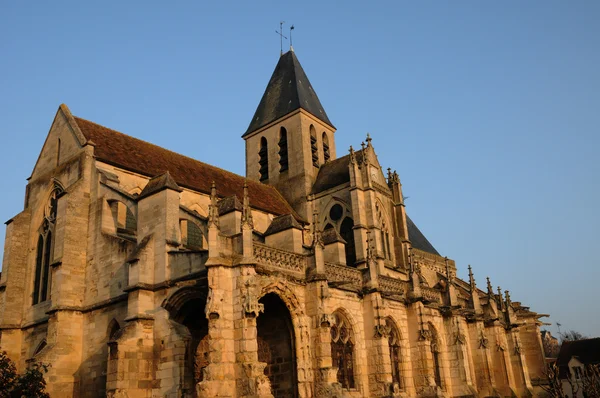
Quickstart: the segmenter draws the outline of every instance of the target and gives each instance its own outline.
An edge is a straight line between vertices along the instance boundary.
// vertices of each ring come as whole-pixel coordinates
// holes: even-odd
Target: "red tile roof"
[[[179,154],[78,117],[73,117],[86,139],[95,145],[94,154],[98,160],[145,176],[152,177],[162,174],[168,171],[179,186],[210,195],[212,181],[216,183],[219,198],[235,195],[239,198],[243,198],[244,177]],[[248,189],[251,207],[278,215],[293,214],[296,219],[303,221],[294,211],[289,204],[275,188],[248,179]]]

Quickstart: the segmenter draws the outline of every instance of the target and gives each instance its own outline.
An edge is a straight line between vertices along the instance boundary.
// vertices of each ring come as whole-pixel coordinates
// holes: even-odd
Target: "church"
[[[249,126],[242,137],[245,142],[246,176],[241,176],[173,152],[72,114],[67,105],[60,105],[27,184],[23,210],[6,222],[6,237],[0,284],[0,346],[22,371],[33,362],[50,363],[46,388],[52,397],[206,398],[337,397],[533,397],[541,393],[537,385],[545,366],[539,329],[542,316],[485,281],[478,284],[469,266],[469,280],[458,279],[455,261],[440,255],[406,212],[399,173],[380,164],[371,137],[338,155],[334,127],[293,50],[281,55]]]

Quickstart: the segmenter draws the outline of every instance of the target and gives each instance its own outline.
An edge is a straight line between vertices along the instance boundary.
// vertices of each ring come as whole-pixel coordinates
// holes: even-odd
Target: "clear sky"
[[[45,2],[4,1],[0,2],[0,167],[3,183],[0,199],[0,219],[4,222],[22,210],[25,187],[59,104],[66,103],[74,114],[231,171],[244,175],[244,143],[240,137],[247,127],[279,57],[279,20],[295,25],[293,42],[296,53],[334,126],[339,157],[352,145],[358,147],[369,131],[381,164],[398,170],[407,196],[407,211],[440,253],[456,260],[460,276],[467,278],[467,264],[472,264],[479,287],[485,288],[485,276],[537,312],[552,314],[546,320],[591,336],[600,336],[600,309],[598,305],[600,214],[598,207],[600,175],[600,2],[596,1],[435,1],[404,2],[262,1],[159,1]]]

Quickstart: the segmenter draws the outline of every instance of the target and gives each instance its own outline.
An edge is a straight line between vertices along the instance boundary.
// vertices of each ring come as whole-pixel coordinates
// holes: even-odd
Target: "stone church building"
[[[246,177],[241,176],[170,151],[73,115],[65,105],[60,105],[26,187],[23,211],[6,222],[6,237],[0,284],[0,345],[23,371],[32,361],[52,364],[46,376],[51,397],[431,397],[529,397],[538,395],[535,380],[542,375],[544,360],[539,330],[541,316],[489,283],[477,285],[469,267],[469,281],[458,279],[455,262],[440,255],[407,214],[398,173],[380,165],[370,137],[339,157],[334,128],[293,51],[282,54],[243,139],[246,144]]]

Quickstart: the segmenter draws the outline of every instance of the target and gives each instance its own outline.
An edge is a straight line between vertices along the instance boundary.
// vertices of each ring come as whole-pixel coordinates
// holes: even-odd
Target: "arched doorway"
[[[203,369],[209,364],[208,355],[208,323],[204,311],[206,304],[206,298],[200,293],[193,292],[181,306],[176,310],[172,316],[173,320],[186,326],[190,333],[190,340],[186,347],[184,374],[184,388],[192,397],[196,397],[196,384],[203,380]]]
[[[257,319],[258,360],[266,363],[265,374],[270,380],[272,392],[275,398],[290,397],[298,397],[296,368],[295,341],[291,316],[286,306],[276,294],[271,293],[264,296],[260,301],[264,306],[264,312]]]

